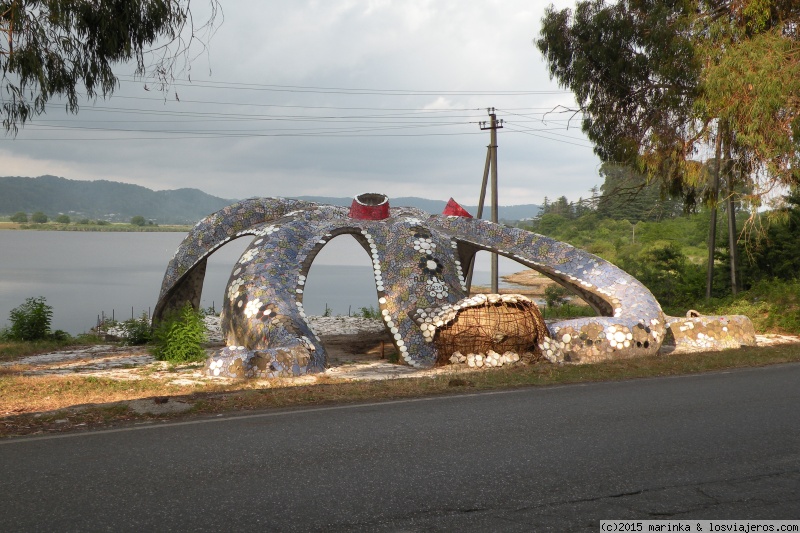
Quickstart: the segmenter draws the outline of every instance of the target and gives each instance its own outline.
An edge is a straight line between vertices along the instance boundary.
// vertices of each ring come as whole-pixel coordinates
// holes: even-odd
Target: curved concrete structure
[[[414,208],[391,208],[373,192],[347,208],[279,198],[250,199],[233,204],[201,220],[186,237],[168,266],[153,317],[156,321],[188,300],[198,308],[207,258],[222,245],[243,235],[254,238],[234,267],[226,291],[222,313],[222,325],[228,346],[211,358],[208,369],[214,375],[249,377],[292,375],[322,371],[327,363],[324,348],[309,326],[303,307],[304,280],[316,255],[333,237],[349,233],[359,242],[372,261],[378,305],[397,350],[405,362],[416,367],[430,367],[438,360],[434,340],[437,328],[444,324],[442,317],[457,310],[457,302],[467,296],[464,275],[479,249],[498,253],[542,273],[581,296],[600,316],[567,320],[550,325],[550,336],[538,344],[548,361],[589,362],[657,353],[664,338],[668,322],[654,296],[640,282],[607,261],[574,247],[534,233],[464,216],[430,215]]]

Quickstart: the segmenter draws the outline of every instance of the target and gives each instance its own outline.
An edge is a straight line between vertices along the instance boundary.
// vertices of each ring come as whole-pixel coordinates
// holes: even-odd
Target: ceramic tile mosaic
[[[302,304],[306,277],[316,255],[333,237],[352,234],[372,260],[378,307],[402,361],[414,367],[431,367],[437,360],[434,328],[423,317],[451,316],[454,306],[467,297],[464,275],[477,250],[493,251],[536,270],[575,292],[595,308],[600,316],[561,321],[550,325],[549,336],[538,340],[539,349],[550,362],[590,362],[657,353],[669,323],[656,299],[641,283],[617,267],[589,253],[538,234],[464,216],[428,214],[413,208],[389,208],[388,197],[374,193],[357,196],[351,209],[283,198],[255,198],[236,203],[201,220],[187,235],[168,266],[154,314],[154,321],[188,301],[198,308],[207,258],[223,244],[245,235],[254,239],[234,266],[226,290],[222,312],[222,327],[227,347],[210,358],[206,369],[210,375],[241,377],[265,377],[295,375],[325,370],[326,351],[310,326]],[[734,342],[750,342],[738,326],[719,343],[724,348]],[[713,347],[717,337],[706,335],[704,343]],[[374,209],[359,198],[378,199]]]

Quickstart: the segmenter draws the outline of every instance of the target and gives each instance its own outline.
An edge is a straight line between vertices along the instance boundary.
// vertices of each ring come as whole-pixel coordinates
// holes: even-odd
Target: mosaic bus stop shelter
[[[431,215],[411,207],[390,208],[388,196],[370,193],[357,196],[349,208],[283,198],[254,198],[232,204],[198,222],[183,241],[168,265],[153,318],[155,323],[188,302],[199,309],[207,258],[229,241],[245,236],[254,238],[234,267],[225,292],[221,324],[227,346],[210,357],[207,368],[211,375],[242,377],[271,377],[296,375],[324,371],[327,360],[324,347],[310,327],[302,304],[306,276],[316,256],[331,239],[344,234],[353,235],[372,260],[378,307],[402,361],[414,367],[432,367],[439,359],[434,341],[438,330],[456,318],[461,309],[479,302],[467,294],[465,274],[480,249],[496,253],[537,271],[571,290],[593,307],[599,316],[559,321],[549,325],[549,336],[536,340],[543,356],[553,362],[583,363],[656,354],[670,327],[678,344],[708,349],[721,349],[756,343],[753,328],[746,316],[667,318],[651,292],[637,280],[607,261],[572,246],[535,233],[473,218],[451,199],[442,215]]]

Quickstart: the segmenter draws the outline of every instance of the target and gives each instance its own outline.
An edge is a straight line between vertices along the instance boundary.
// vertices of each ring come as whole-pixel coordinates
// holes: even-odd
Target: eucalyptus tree
[[[800,4],[794,0],[622,0],[607,3],[603,0],[581,0],[574,10],[547,8],[536,44],[545,57],[552,78],[573,91],[582,112],[582,127],[602,161],[630,166],[649,181],[658,181],[667,193],[680,193],[690,207],[704,196],[712,205],[716,205],[716,188],[708,182],[707,161],[714,160],[726,183],[724,193],[728,207],[731,254],[732,288],[736,289],[734,196],[756,209],[774,188],[800,183]]]
[[[48,101],[55,96],[64,97],[66,109],[74,113],[78,111],[80,98],[108,97],[117,88],[119,81],[113,70],[117,64],[132,62],[136,76],[154,78],[161,89],[168,87],[176,70],[185,67],[191,59],[189,51],[195,41],[202,46],[215,28],[220,11],[218,0],[208,0],[208,9],[203,22],[194,21],[191,0],[0,0],[0,102],[2,106],[3,126],[7,132],[15,132],[29,120],[45,111]]]

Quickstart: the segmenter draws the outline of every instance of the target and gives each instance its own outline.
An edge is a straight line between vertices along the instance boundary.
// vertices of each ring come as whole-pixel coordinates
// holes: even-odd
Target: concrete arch
[[[469,218],[463,210],[432,216],[414,208],[389,208],[387,197],[375,194],[385,200],[378,204],[360,202],[361,210],[276,198],[252,199],[233,204],[201,220],[186,237],[167,268],[154,318],[160,319],[165,311],[189,301],[198,306],[207,257],[229,240],[250,234],[255,238],[236,264],[226,289],[222,325],[229,346],[211,358],[208,368],[213,375],[252,376],[294,375],[324,370],[326,363],[324,348],[310,327],[302,305],[306,275],[317,254],[333,237],[352,234],[371,257],[378,305],[387,330],[404,362],[415,367],[430,367],[436,362],[435,331],[467,301],[464,273],[479,249],[497,253],[538,271],[574,291],[593,306],[601,316],[561,321],[549,326],[550,336],[538,342],[542,353],[552,361],[589,362],[657,353],[669,322],[655,298],[640,282],[605,260],[561,242],[520,229]],[[682,332],[695,326],[717,337],[707,342],[699,333],[685,335],[689,342],[700,338],[706,346],[727,346],[738,341],[751,343],[746,320],[716,321],[703,318],[680,320]],[[371,213],[369,217],[358,215],[365,209]]]
[[[158,301],[153,312],[153,321],[158,322],[169,312],[182,306],[184,302],[190,302],[195,309],[199,308],[208,257],[225,244],[241,237],[254,234],[252,228],[257,225],[284,217],[297,210],[306,209],[315,205],[309,202],[278,198],[253,198],[232,204],[200,220],[182,241],[168,265],[163,279]]]

